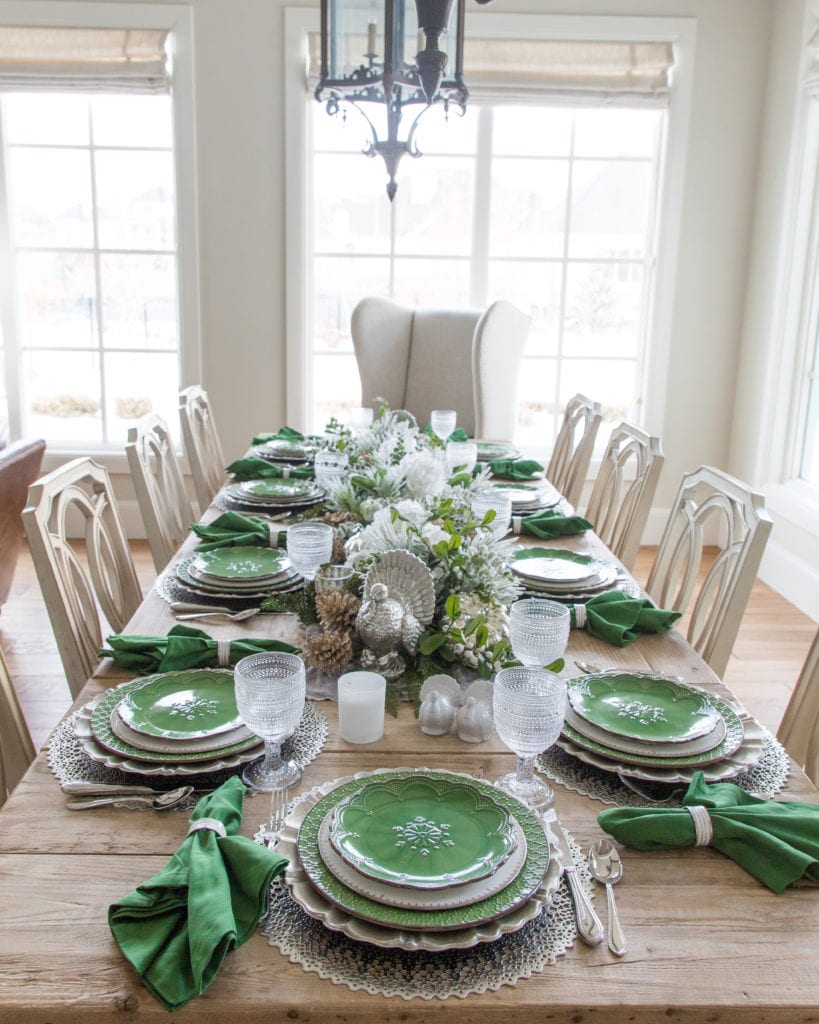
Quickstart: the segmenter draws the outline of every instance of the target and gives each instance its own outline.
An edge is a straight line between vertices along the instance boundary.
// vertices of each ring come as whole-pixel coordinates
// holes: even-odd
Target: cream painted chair
[[[801,673],[784,714],[776,736],[791,756],[815,784],[819,783],[819,630],[813,641]]]
[[[179,409],[184,447],[193,478],[200,512],[204,512],[226,479],[225,460],[207,393],[197,384],[181,391],[179,397]]]
[[[662,538],[645,589],[658,606],[683,612],[692,609],[686,638],[720,678],[724,674],[772,525],[764,505],[764,497],[732,477],[711,467],[702,467],[695,472],[684,476]],[[698,576],[705,546],[717,548],[717,556],[699,585]]]
[[[564,416],[546,472],[547,479],[561,492],[571,505],[577,507],[591,460],[596,438],[602,419],[602,405],[579,393],[567,402]]]
[[[596,533],[628,569],[632,568],[638,551],[664,462],[660,439],[650,435],[638,428],[627,423],[622,423],[612,431],[590,498],[585,516],[593,523]]]
[[[31,553],[72,695],[76,696],[98,664],[102,639],[100,611],[111,628],[118,633],[123,629],[141,603],[142,595],[106,469],[88,458],[74,460],[40,479],[29,489],[27,506],[23,512],[23,521]],[[73,539],[82,530],[85,546]]]
[[[0,805],[1,807],[33,760],[36,752],[15,690],[4,659],[2,650],[0,648]]]
[[[408,409],[422,428],[428,423],[432,409],[456,409],[457,425],[474,437],[511,442],[516,424],[517,378],[531,319],[506,300],[496,302],[483,312],[467,309],[411,309],[381,297],[367,297],[361,300],[352,312],[351,331],[362,387],[362,405],[373,406],[377,398],[384,398],[393,409]]]
[[[173,439],[164,420],[154,413],[143,418],[136,426],[129,429],[126,453],[152,555],[157,573],[162,571],[187,535],[193,518],[190,504],[174,447]]]

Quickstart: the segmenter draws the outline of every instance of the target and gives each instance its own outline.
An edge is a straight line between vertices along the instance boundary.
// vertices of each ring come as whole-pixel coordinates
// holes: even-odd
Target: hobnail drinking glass
[[[564,654],[568,641],[570,625],[570,613],[566,605],[540,598],[527,598],[514,602],[510,609],[510,642],[516,658],[526,667],[539,668],[550,665]]]
[[[318,451],[315,457],[314,464],[315,479],[319,486],[326,488],[335,481],[342,479],[346,475],[348,463],[348,456],[343,452],[328,450]]]
[[[499,671],[494,681],[493,708],[495,727],[503,743],[517,755],[517,770],[497,780],[495,785],[514,796],[532,809],[541,810],[548,808],[554,802],[554,794],[550,786],[534,774],[534,763],[536,756],[549,749],[560,735],[565,713],[566,699],[565,683],[559,676],[546,670],[523,667],[514,667]]]
[[[251,655],[240,660],[235,666],[234,680],[237,708],[244,724],[264,740],[265,750],[264,758],[247,766],[242,773],[242,780],[255,790],[266,792],[288,788],[301,778],[302,768],[293,762],[284,762],[281,756],[281,745],[284,739],[293,734],[298,726],[304,710],[305,696],[305,667],[301,657],[281,651]]]
[[[455,429],[457,418],[457,412],[454,410],[431,410],[430,423],[433,432],[438,438],[444,442]]]
[[[495,511],[495,517],[489,525],[493,537],[498,540],[502,539],[507,533],[510,527],[512,512],[512,504],[510,496],[497,488],[477,493],[472,501],[472,509],[477,521],[481,522],[489,511]]]
[[[478,449],[476,443],[471,442],[449,441],[446,446],[446,460],[450,475],[457,467],[461,471],[471,473],[477,462]]]
[[[332,555],[334,533],[331,525],[314,521],[309,521],[303,523],[295,524],[287,528],[286,550],[293,567],[305,580],[312,580],[320,566],[329,561]]]

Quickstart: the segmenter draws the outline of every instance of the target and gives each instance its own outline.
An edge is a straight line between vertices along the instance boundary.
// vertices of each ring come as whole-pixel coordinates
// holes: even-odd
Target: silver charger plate
[[[298,830],[308,811],[320,799],[339,786],[351,781],[373,777],[389,771],[404,770],[425,771],[421,769],[377,769],[330,781],[310,792],[290,813],[280,833],[276,850],[288,859],[289,863],[284,875],[284,881],[294,901],[310,916],[321,922],[329,930],[339,932],[354,940],[389,949],[436,952],[470,948],[479,944],[493,942],[505,935],[514,933],[539,916],[549,905],[559,885],[562,874],[558,850],[549,835],[550,856],[548,869],[538,888],[527,901],[508,914],[493,921],[458,930],[437,932],[411,931],[386,927],[355,917],[326,898],[313,887],[299,863],[297,851]],[[468,774],[452,772],[453,776],[473,780]]]
[[[435,890],[420,890],[385,884],[361,874],[341,858],[332,845],[331,836],[332,823],[335,809],[331,809],[325,817],[319,835],[319,850],[326,867],[349,888],[355,892],[389,906],[419,910],[439,910],[465,906],[487,898],[509,885],[519,873],[525,861],[527,849],[525,835],[518,825],[514,824],[517,844],[512,854],[493,874],[471,883]]]

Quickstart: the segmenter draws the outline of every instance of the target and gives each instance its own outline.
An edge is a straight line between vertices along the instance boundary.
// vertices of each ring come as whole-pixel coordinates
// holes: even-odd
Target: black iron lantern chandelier
[[[321,76],[314,96],[335,116],[346,102],[356,108],[367,122],[370,138],[363,152],[369,156],[381,155],[388,173],[387,194],[392,201],[397,189],[395,178],[400,160],[406,153],[415,158],[421,155],[414,138],[419,119],[433,104],[442,103],[447,111],[452,103],[463,115],[469,94],[463,78],[464,12],[465,0],[415,0],[415,12],[407,11],[407,0],[379,0],[380,9],[373,0],[321,0]],[[381,114],[368,115],[365,104],[380,105]],[[406,107],[418,108],[412,117],[404,117]],[[475,0],[482,5],[492,0]]]

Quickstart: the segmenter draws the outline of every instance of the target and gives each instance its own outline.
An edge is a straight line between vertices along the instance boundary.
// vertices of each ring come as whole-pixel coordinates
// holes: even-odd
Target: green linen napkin
[[[258,445],[274,440],[300,441],[304,441],[304,435],[299,431],[284,425],[278,432],[263,433],[255,435],[252,439],[252,445]]]
[[[537,460],[513,459],[508,458],[491,460],[489,466],[494,477],[502,478],[519,481],[531,480],[536,474],[543,471],[544,467]]]
[[[643,633],[661,633],[667,631],[680,617],[681,613],[657,608],[650,600],[631,597],[619,590],[611,590],[595,596],[582,605],[570,605],[571,623],[573,627],[584,618],[582,609],[585,609],[585,620],[581,627],[594,636],[621,648],[634,642]]]
[[[245,481],[259,479],[277,479],[282,478],[305,479],[313,479],[314,471],[312,466],[300,466],[290,468],[286,471],[280,466],[255,456],[248,456],[234,461],[227,468],[227,472],[234,474],[234,481]]]
[[[274,531],[271,535],[271,524],[264,520],[229,510],[207,524],[197,523],[191,525],[191,530],[203,540],[195,550],[204,551],[233,546],[247,546],[284,547],[286,542],[286,531]],[[271,539],[275,539],[275,543],[271,545]]]
[[[150,992],[171,1012],[179,1008],[197,994],[202,994],[214,979],[227,953],[247,941],[264,913],[271,881],[284,870],[287,860],[266,847],[237,834],[241,824],[245,786],[235,776],[198,802],[189,823],[206,818],[222,822],[227,834],[223,837],[211,829],[200,829],[189,834],[164,869],[108,908],[108,921],[115,940]]]
[[[615,808],[602,811],[598,816],[598,823],[620,843],[641,850],[654,850],[692,846],[698,839],[693,815],[685,807],[706,807],[713,834],[709,844],[730,858],[777,894],[782,893],[786,886],[802,878],[819,883],[819,805],[799,802],[768,801],[752,796],[732,783],[706,783],[702,772],[696,772],[683,799],[684,807]]]
[[[218,665],[218,643],[202,630],[179,624],[173,627],[166,636],[112,635],[107,638],[108,647],[100,650],[100,657],[111,657],[117,665],[140,674],[198,668],[214,667]],[[233,664],[249,654],[273,651],[300,654],[300,649],[281,641],[263,638],[244,638],[231,641],[229,661]]]
[[[578,515],[566,516],[553,509],[545,509],[526,516],[513,516],[513,527],[516,533],[536,536],[542,539],[551,539],[559,536],[580,534],[589,529],[593,528],[590,522]],[[518,521],[520,525],[519,531],[517,527]]]

